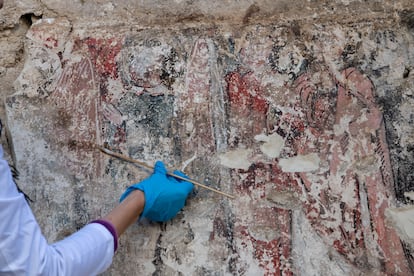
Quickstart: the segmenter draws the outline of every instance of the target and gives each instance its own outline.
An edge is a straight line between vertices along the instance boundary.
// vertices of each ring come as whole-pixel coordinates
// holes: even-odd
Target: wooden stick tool
[[[149,169],[153,169],[154,167],[147,164],[143,162],[133,159],[129,157],[112,151],[104,147],[97,145],[96,146],[97,148],[104,153],[117,158],[131,163],[135,163],[141,166]],[[217,190],[205,185],[193,180],[174,174],[170,172],[167,172],[167,175],[174,177],[178,179],[190,182],[197,186],[204,188],[232,199],[236,198],[234,196],[221,191]]]

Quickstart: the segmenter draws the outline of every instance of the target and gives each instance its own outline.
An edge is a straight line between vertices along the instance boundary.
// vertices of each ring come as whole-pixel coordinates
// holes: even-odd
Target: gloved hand
[[[153,221],[164,222],[169,220],[176,216],[176,215],[183,207],[187,197],[194,187],[192,183],[185,181],[179,180],[171,176],[166,175],[167,171],[163,162],[157,161],[155,165],[153,174],[148,178],[127,188],[127,189],[121,196],[120,201],[124,200],[134,189],[138,189],[144,192],[145,200],[144,210],[140,217],[145,217]],[[174,174],[187,178],[188,178],[185,174],[179,171],[174,171]]]

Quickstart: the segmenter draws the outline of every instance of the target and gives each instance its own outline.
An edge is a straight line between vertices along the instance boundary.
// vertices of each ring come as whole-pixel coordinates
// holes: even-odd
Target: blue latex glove
[[[169,220],[176,216],[176,215],[183,207],[187,197],[194,187],[192,183],[185,181],[166,175],[167,171],[163,162],[157,161],[155,164],[153,174],[148,178],[127,188],[127,189],[121,196],[120,201],[124,200],[134,189],[137,189],[143,191],[145,196],[145,203],[143,212],[140,217],[145,217],[153,221],[164,222]],[[179,171],[174,171],[174,174],[187,178],[188,178],[185,174]]]

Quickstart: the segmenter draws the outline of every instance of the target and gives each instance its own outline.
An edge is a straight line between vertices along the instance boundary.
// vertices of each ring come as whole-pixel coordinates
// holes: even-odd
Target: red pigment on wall
[[[226,76],[226,79],[228,87],[227,88],[230,104],[233,106],[237,106],[241,109],[246,111],[251,109],[262,114],[266,114],[268,109],[268,104],[266,100],[260,95],[261,91],[260,85],[249,73],[243,76],[237,72],[233,72]]]
[[[118,78],[118,74],[117,67],[116,58],[120,51],[122,46],[120,39],[116,38],[102,39],[94,38],[88,38],[83,41],[87,46],[91,59],[94,64],[96,72],[104,77]]]

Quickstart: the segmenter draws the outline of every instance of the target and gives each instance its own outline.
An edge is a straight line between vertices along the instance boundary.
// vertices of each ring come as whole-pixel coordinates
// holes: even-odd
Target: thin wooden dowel
[[[128,162],[137,164],[143,167],[150,169],[154,169],[154,167],[149,165],[145,163],[129,157],[112,151],[104,147],[97,145],[96,146],[97,148],[104,153]],[[205,185],[191,179],[186,178],[167,171],[167,175],[174,177],[181,180],[187,181],[193,183],[193,184],[206,189],[233,199],[235,198],[234,196],[221,191],[217,190]]]

